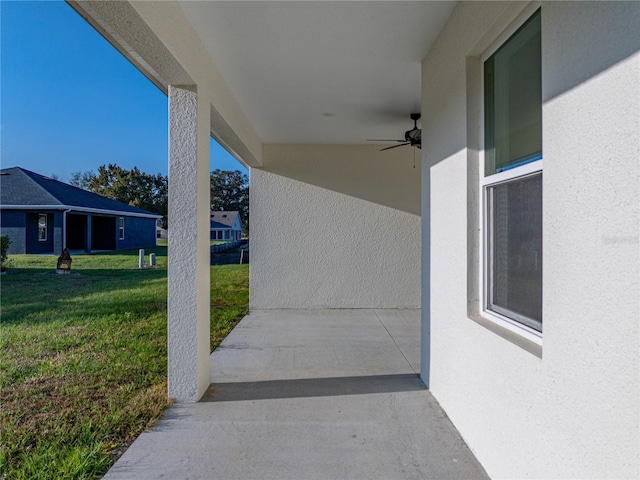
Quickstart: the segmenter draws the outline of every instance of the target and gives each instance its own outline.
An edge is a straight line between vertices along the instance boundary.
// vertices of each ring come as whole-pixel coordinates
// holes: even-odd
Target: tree
[[[78,171],[73,173],[72,172],[70,183],[72,185],[85,190],[91,190],[90,185],[91,180],[95,177],[94,173],[90,171]]]
[[[165,229],[167,225],[168,201],[167,177],[160,174],[154,175],[141,172],[136,166],[131,170],[127,170],[114,164],[110,164],[107,166],[103,165],[99,167],[97,174],[90,172],[77,172],[72,175],[70,184],[101,195],[163,216],[160,222]]]
[[[99,166],[97,174],[90,171],[72,173],[70,184],[75,186],[163,216],[161,223],[163,227],[167,227],[168,199],[168,178],[160,174],[154,175],[142,172],[136,167],[130,170],[125,169],[115,164]],[[243,225],[244,234],[248,233],[249,219],[249,180],[247,175],[238,170],[232,171],[216,169],[210,173],[210,209],[215,210],[238,211]]]
[[[231,211],[238,211],[243,225],[244,234],[248,233],[249,219],[249,180],[247,175],[238,170],[232,171],[216,169],[210,173],[210,184],[211,196],[210,200],[211,210],[218,211],[222,210]]]

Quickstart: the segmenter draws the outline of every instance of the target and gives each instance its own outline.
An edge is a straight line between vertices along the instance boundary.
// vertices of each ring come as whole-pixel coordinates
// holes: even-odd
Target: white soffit
[[[403,138],[404,131],[413,126],[408,114],[421,111],[421,62],[454,8],[457,2],[419,1],[415,2],[393,1],[180,1],[182,8],[247,116],[265,143],[361,144],[369,138]]]

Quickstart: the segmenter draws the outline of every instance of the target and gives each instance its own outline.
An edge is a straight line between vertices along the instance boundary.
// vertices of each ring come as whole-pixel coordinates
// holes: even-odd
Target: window
[[[47,241],[47,237],[48,231],[47,233],[48,225],[48,218],[46,214],[39,214],[38,217],[38,240],[41,241]]]
[[[542,332],[542,99],[541,76],[541,16],[539,8],[514,34],[484,61],[484,136],[482,193],[484,221],[483,226],[483,312],[495,320],[511,324],[538,335]]]
[[[124,240],[125,238],[125,218],[123,217],[119,217],[119,238],[120,240]]]

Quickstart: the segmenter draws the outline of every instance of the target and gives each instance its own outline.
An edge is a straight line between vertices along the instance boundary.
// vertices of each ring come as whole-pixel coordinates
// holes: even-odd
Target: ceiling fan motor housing
[[[414,128],[405,132],[405,140],[411,143],[411,147],[416,145],[420,146],[421,142],[421,129],[417,129],[417,120],[419,120],[421,115],[418,113],[413,113],[409,116],[414,122]]]
[[[384,148],[379,151],[384,151],[397,148],[403,146],[412,146],[421,149],[421,130],[417,126],[417,122],[421,117],[421,113],[411,113],[410,117],[414,122],[414,127],[410,130],[406,131],[404,135],[404,140],[387,140],[379,139],[367,140],[370,141],[400,142],[400,144],[387,147]]]

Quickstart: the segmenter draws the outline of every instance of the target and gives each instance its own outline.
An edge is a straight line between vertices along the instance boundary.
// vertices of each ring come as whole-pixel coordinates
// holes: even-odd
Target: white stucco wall
[[[251,170],[250,308],[395,308],[418,307],[420,303],[420,162],[418,150],[414,169],[414,149],[407,147],[379,153],[380,146],[346,146],[266,145],[263,150],[264,168]]]
[[[423,112],[430,112],[423,123],[424,165],[423,211],[430,211],[430,251],[425,254],[423,276],[431,281],[431,292],[423,290],[423,322],[432,329],[430,389],[492,478],[638,478],[640,474],[639,225],[640,153],[640,3],[549,2],[542,5],[544,208],[544,332],[541,358],[469,319],[469,305],[479,305],[471,287],[479,275],[469,259],[477,259],[473,219],[478,214],[477,191],[472,190],[477,178],[478,78],[472,57],[481,54],[526,5],[525,3],[460,3],[423,64]]]

